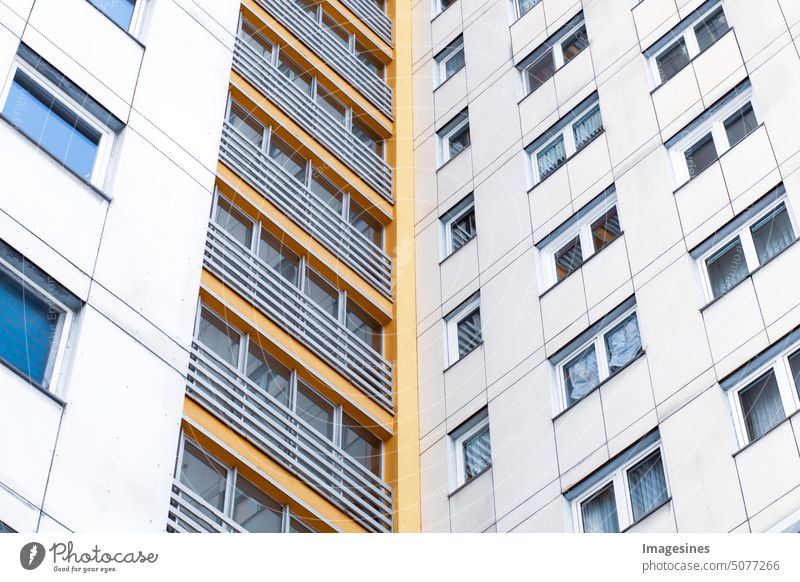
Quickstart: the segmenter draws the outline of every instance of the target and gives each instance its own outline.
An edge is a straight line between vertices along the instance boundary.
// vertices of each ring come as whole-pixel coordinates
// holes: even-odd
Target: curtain
[[[464,456],[464,466],[466,481],[475,477],[487,468],[491,463],[490,432],[488,426],[476,434],[465,441],[463,446]]]
[[[576,148],[579,149],[602,130],[602,121],[599,106],[596,106],[589,114],[579,121],[573,126]]]
[[[713,294],[716,299],[732,288],[746,277],[748,273],[748,267],[739,237],[715,255],[707,259],[706,263]]]
[[[606,343],[608,355],[609,371],[613,373],[620,369],[634,359],[641,349],[641,340],[638,325],[637,317],[634,313],[606,335]]]
[[[586,533],[615,533],[619,531],[619,528],[613,484],[609,485],[590,499],[581,505],[581,509],[583,521],[583,531]]]
[[[742,410],[748,435],[750,441],[757,439],[785,418],[785,415],[774,370],[754,382],[739,393]]]
[[[451,226],[451,230],[452,246],[453,252],[459,249],[473,238],[476,232],[476,222],[474,212],[470,211],[469,213],[453,222]]]
[[[628,475],[633,513],[634,522],[638,521],[648,513],[667,501],[667,491],[660,451],[657,451],[628,471]]]
[[[760,264],[763,264],[784,249],[796,239],[785,205],[782,204],[751,228],[753,238]]]
[[[477,310],[458,323],[457,331],[458,349],[459,357],[464,355],[476,347],[482,341],[481,328],[480,312]]]
[[[537,160],[539,171],[540,179],[543,179],[558,168],[566,159],[566,152],[563,137],[559,137],[557,140],[544,150],[537,154]]]
[[[569,404],[576,402],[588,394],[599,382],[599,376],[595,346],[593,345],[565,366],[564,370]]]

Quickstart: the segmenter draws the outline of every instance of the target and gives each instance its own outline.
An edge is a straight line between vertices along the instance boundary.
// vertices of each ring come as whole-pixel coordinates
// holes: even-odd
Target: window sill
[[[146,46],[138,39],[127,29],[121,26],[115,21],[106,14],[99,8],[90,2],[87,2],[90,6],[102,15],[120,30],[124,32],[127,36],[137,44],[144,50]]]
[[[43,153],[53,160],[57,164],[66,170],[66,171],[92,190],[107,202],[111,202],[111,197],[109,196],[99,188],[69,167],[50,152],[39,144],[20,129],[9,119],[4,114],[0,113],[0,119],[6,123],[20,135],[37,148],[37,150]]]
[[[556,174],[559,170],[565,166],[590,145],[606,132],[603,127],[598,133],[585,143],[571,155],[565,159],[563,163],[545,177],[528,189],[527,194],[530,194],[535,189],[549,178]],[[531,165],[533,162],[532,155],[528,154]]]
[[[456,487],[453,491],[448,494],[448,499],[453,497],[466,487],[475,482],[479,478],[486,473],[493,467],[491,463],[480,472],[472,478]]]
[[[773,261],[800,242],[800,237],[798,237],[783,249],[772,257],[767,261],[746,275],[742,280],[738,282],[732,287],[700,308],[699,311],[702,313],[725,297],[735,289],[766,267]]]
[[[649,517],[673,501],[670,495],[665,501],[647,512],[636,521],[624,529],[619,533],[626,533],[630,530],[636,526],[640,524]]]
[[[456,4],[454,1],[453,4],[450,5],[445,8],[434,15],[431,20],[431,24],[436,21],[439,17],[446,13],[450,8]]]
[[[667,84],[685,69],[693,64],[698,59],[717,44],[731,32],[735,29],[731,25],[726,32],[721,36],[711,45],[704,50],[700,52],[687,62],[687,64],[668,80],[661,82],[650,91],[651,96],[652,95]]]
[[[66,402],[57,396],[37,382],[34,381],[29,377],[15,367],[6,362],[4,358],[0,357],[0,364],[18,376],[30,386],[42,393],[63,408],[66,406]]]
[[[434,96],[438,90],[445,85],[463,70],[465,69],[465,65],[463,65],[454,72],[446,79],[442,81],[435,86],[433,90]]]
[[[457,159],[463,154],[471,150],[471,144],[447,160],[437,167],[436,171],[437,173],[442,170],[452,162]]]
[[[617,241],[621,239],[625,231],[621,231],[619,235],[610,241],[601,249],[591,255],[579,265],[577,269],[562,279],[556,282],[543,291],[539,296],[540,301],[554,289],[580,270],[594,258],[601,254],[606,249]]]
[[[763,434],[756,439],[749,442],[731,455],[735,459],[740,454],[763,439],[768,435],[788,422],[791,422],[793,418],[800,419],[800,408],[787,416],[781,421],[769,429]]]
[[[456,360],[447,366],[443,371],[443,373],[446,373],[484,344],[483,340],[477,344],[470,350],[461,356]]]
[[[551,420],[554,423],[561,417],[580,404],[593,393],[601,388],[626,370],[640,359],[646,355],[646,351],[642,348],[634,358],[624,366],[600,382],[578,401],[572,404],[554,416]]]

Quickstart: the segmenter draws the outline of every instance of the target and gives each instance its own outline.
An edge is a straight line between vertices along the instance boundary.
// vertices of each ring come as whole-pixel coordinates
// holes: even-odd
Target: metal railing
[[[384,481],[317,432],[312,427],[256,384],[222,360],[196,340],[191,353],[186,391],[188,396],[199,403],[312,488],[370,531],[387,532],[392,530],[392,489]],[[229,527],[224,522],[220,527]]]
[[[325,29],[292,0],[258,0],[256,1],[303,43],[316,53],[388,117],[392,117],[392,91],[385,81],[377,76],[336,38],[329,30]]]
[[[267,62],[254,49],[237,36],[233,60],[233,68],[243,76],[301,126],[318,140],[343,162],[347,164],[381,195],[389,201],[393,201],[392,190],[392,171],[387,162],[359,140],[329,113],[321,107],[273,65]]]
[[[391,45],[392,43],[392,22],[385,12],[379,8],[374,0],[342,0],[342,3],[347,7],[385,41]]]
[[[167,526],[167,531],[182,533],[229,533],[234,532],[243,534],[246,530],[212,506],[201,497],[175,478],[172,488]]]
[[[226,121],[223,127],[220,155],[220,159],[243,178],[267,199],[387,297],[391,297],[392,279],[392,261],[383,250],[375,245],[341,216],[320,200],[307,188],[287,172]]]
[[[212,221],[209,225],[204,259],[206,267],[289,333],[340,372],[377,403],[391,411],[393,404],[392,381],[392,365],[387,360],[280,275],[269,265],[243,246]]]

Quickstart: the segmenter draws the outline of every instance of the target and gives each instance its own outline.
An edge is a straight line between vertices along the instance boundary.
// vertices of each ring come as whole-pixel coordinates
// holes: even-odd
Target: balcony
[[[256,0],[260,5],[309,48],[315,52],[388,117],[392,117],[392,89],[351,53],[328,31],[315,22],[294,2],[285,0]]]
[[[345,376],[348,380],[380,405],[391,412],[393,405],[392,382],[392,366],[382,355],[375,351],[349,330],[321,309],[298,289],[289,283],[269,266],[212,222],[209,226],[204,261],[208,269],[298,340]]]
[[[221,142],[220,159],[243,178],[267,199],[387,297],[391,297],[392,279],[392,261],[385,253],[328,206],[321,202],[313,193],[291,176],[229,124],[225,122]]]
[[[342,0],[342,3],[348,8],[386,42],[391,45],[392,43],[392,23],[388,16],[381,10],[373,0]]]
[[[169,510],[167,527],[169,532],[190,533],[245,533],[246,530],[212,506],[176,479],[173,483]]]
[[[196,341],[191,355],[186,391],[188,396],[206,408],[305,483],[370,531],[389,533],[392,529],[392,488],[318,433],[309,425],[263,390]],[[207,531],[235,531],[238,526],[220,514],[198,509],[198,497],[176,482],[173,486],[170,519],[172,528],[187,530],[186,524],[195,524]]]
[[[386,162],[361,142],[349,131],[303,92],[274,66],[268,63],[251,47],[237,37],[233,61],[233,67],[288,115],[318,140],[344,163],[348,165],[388,201],[392,202],[392,171]]]

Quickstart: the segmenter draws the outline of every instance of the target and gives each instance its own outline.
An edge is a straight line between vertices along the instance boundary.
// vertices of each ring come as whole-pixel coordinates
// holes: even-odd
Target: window
[[[73,311],[79,307],[79,301],[23,258],[0,243],[0,254],[5,260],[0,260],[0,363],[13,370],[27,381],[43,389],[53,389],[60,369],[73,316]]]
[[[683,130],[665,143],[672,158],[678,184],[682,184],[698,175],[711,165],[723,154],[758,128],[760,124],[748,79],[715,104]]]
[[[644,53],[649,60],[656,87],[668,81],[688,65],[691,60],[711,46],[729,30],[727,19],[722,5],[718,2],[707,2],[692,13],[672,30]]]
[[[577,403],[591,392],[603,381],[624,368],[635,359],[643,351],[635,305],[632,300],[628,300],[605,317],[550,359],[555,364],[561,388],[563,407],[567,408]]]
[[[800,409],[800,331],[796,330],[760,354],[720,383],[721,387],[727,392],[733,415],[737,440],[742,447],[758,439]]]
[[[435,16],[443,12],[448,8],[454,4],[455,4],[456,0],[433,0],[434,17]]]
[[[367,346],[380,354],[382,350],[382,326],[372,317],[347,297],[347,293],[329,282],[321,275],[309,267],[306,262],[275,236],[246,214],[234,206],[218,193],[214,214],[214,221],[227,237],[236,241],[252,256],[257,257],[263,262],[262,268],[270,269],[291,285],[304,293],[318,308],[350,331]],[[226,359],[230,364],[235,365],[234,361]],[[346,306],[342,313],[339,306]],[[364,222],[363,217],[354,219]]]
[[[669,500],[670,495],[663,463],[663,451],[657,431],[642,439],[635,445],[608,463],[564,495],[572,502],[573,515],[577,531],[587,533],[618,533],[641,521]]]
[[[517,16],[521,17],[528,13],[536,4],[538,4],[540,0],[513,0],[517,11]]]
[[[457,115],[437,132],[440,144],[440,160],[442,165],[457,155],[469,146],[471,142],[468,113],[466,109]]]
[[[7,533],[18,533],[14,530],[4,522],[0,521],[0,534]]]
[[[441,217],[444,241],[444,255],[447,257],[461,248],[476,236],[476,224],[474,202],[474,196],[470,194]]]
[[[536,140],[525,148],[530,157],[534,184],[537,184],[560,168],[570,157],[578,152],[603,131],[603,125],[597,92],[588,98]]]
[[[264,403],[271,406],[282,406],[295,414],[298,420],[342,450],[363,466],[381,477],[382,442],[365,428],[344,412],[342,408],[326,398],[299,376],[298,371],[289,367],[270,354],[257,336],[241,333],[205,306],[201,306],[195,334],[196,340],[202,347],[232,368],[233,372],[258,392]]]
[[[481,321],[479,304],[481,299],[477,295],[470,298],[445,318],[447,337],[448,360],[450,364],[454,363],[465,356],[482,343]]]
[[[55,84],[43,78],[25,64],[17,62],[10,82],[6,87],[2,114],[5,119],[65,167],[84,180],[100,187],[110,154],[110,147],[113,140],[113,132],[79,104],[93,100],[78,89],[70,90],[79,102],[57,88]],[[48,69],[53,77],[64,87],[68,84],[63,76]]]
[[[798,231],[788,207],[784,187],[780,185],[692,251],[692,256],[697,260],[700,267],[706,295],[709,301],[720,297],[736,286],[752,272],[780,253],[796,240]]]
[[[101,11],[111,20],[124,30],[133,34],[140,16],[145,0],[89,0],[89,2]]]
[[[459,487],[471,481],[491,467],[492,460],[491,453],[491,444],[488,411],[484,408],[460,426],[450,434],[450,441],[454,452],[455,464],[455,486]]]
[[[227,466],[193,443],[184,438],[179,455],[179,482],[196,496],[182,495],[184,502],[195,507],[222,530],[232,531],[231,521],[250,533],[288,533],[313,530],[290,514],[289,506],[283,506],[242,476],[237,469]],[[176,521],[185,530],[192,532],[200,531],[194,522],[190,523],[182,520],[178,514]]]
[[[228,115],[228,123],[259,150],[267,155],[273,162],[306,188],[339,217],[349,224],[369,241],[379,248],[383,248],[383,224],[372,216],[368,208],[354,200],[348,191],[337,186],[316,167],[317,163],[306,158],[273,132],[272,128],[263,124],[254,116],[234,101],[230,101]]]
[[[436,72],[435,81],[437,86],[442,84],[464,67],[465,63],[465,56],[463,35],[460,35],[455,39],[445,48],[434,57],[436,65]]]
[[[553,75],[559,69],[570,61],[589,45],[583,14],[582,12],[567,23],[522,61],[517,66],[522,75],[525,94],[527,95],[533,92]],[[536,5],[534,1],[530,6]]]

